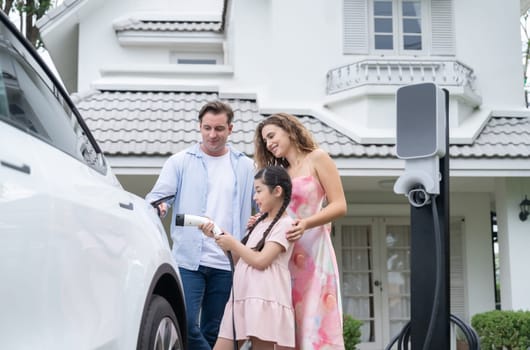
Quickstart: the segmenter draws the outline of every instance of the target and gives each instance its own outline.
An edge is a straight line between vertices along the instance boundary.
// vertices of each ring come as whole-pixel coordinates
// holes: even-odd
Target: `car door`
[[[124,305],[124,295],[130,287],[128,280],[132,262],[138,258],[134,247],[140,246],[136,239],[138,228],[134,227],[135,220],[134,215],[135,203],[129,194],[108,182],[111,174],[102,174],[74,158],[66,157],[58,149],[48,148],[41,152],[48,167],[46,174],[54,204],[51,220],[53,231],[50,235],[46,273],[49,277],[50,288],[46,297],[47,313],[55,315],[55,324],[50,334],[54,333],[60,339],[49,339],[54,344],[62,344],[67,348],[82,343],[88,348],[98,348],[107,346],[111,348],[120,348],[116,342],[120,335],[121,329],[127,322],[124,310],[138,308],[143,305]],[[147,287],[137,285],[138,292]],[[68,181],[64,181],[64,176],[68,176]]]
[[[41,321],[44,315],[40,299],[33,296],[45,294],[46,282],[45,264],[52,204],[48,194],[48,186],[32,147],[32,137],[27,134],[24,126],[10,118],[2,111],[0,116],[0,274],[2,278],[0,282],[0,337],[3,347],[15,349],[27,335],[28,322]],[[0,94],[0,99],[5,100],[5,95]],[[17,323],[20,327],[10,327]]]

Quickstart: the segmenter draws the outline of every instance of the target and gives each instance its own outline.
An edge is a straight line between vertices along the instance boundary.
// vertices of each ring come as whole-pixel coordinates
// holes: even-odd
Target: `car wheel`
[[[140,335],[139,350],[184,350],[183,342],[176,316],[171,306],[166,299],[157,295],[153,295],[142,323],[140,330]]]

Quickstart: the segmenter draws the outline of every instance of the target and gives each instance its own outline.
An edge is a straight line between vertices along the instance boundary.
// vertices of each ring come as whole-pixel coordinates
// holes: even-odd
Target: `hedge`
[[[495,310],[477,314],[472,317],[472,325],[479,336],[482,350],[527,350],[530,346],[530,311],[507,311]]]

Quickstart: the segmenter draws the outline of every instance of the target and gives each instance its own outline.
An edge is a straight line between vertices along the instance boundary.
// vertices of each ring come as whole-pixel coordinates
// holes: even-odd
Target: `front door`
[[[336,232],[341,233],[335,236],[339,265],[341,269],[343,311],[364,322],[361,328],[361,349],[383,349],[393,335],[397,334],[410,317],[410,272],[409,268],[410,246],[410,227],[408,218],[346,218],[336,223]]]
[[[405,217],[346,217],[336,222],[333,239],[341,275],[343,312],[363,322],[361,329],[361,350],[384,349],[392,339],[410,319],[410,219]],[[452,251],[451,264],[452,279],[451,284],[455,287],[454,275],[461,276],[462,264],[457,264],[457,271],[453,271],[455,259],[461,257],[460,236],[461,229],[458,223],[451,223],[451,249],[456,245],[460,249]],[[459,283],[457,288],[451,288],[451,302],[460,305],[463,294],[463,283]]]

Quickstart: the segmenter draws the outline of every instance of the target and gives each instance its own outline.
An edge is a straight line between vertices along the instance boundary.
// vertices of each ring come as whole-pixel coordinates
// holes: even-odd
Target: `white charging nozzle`
[[[187,214],[178,214],[177,213],[175,222],[176,226],[197,226],[211,222],[211,220],[205,217],[195,215]],[[222,230],[214,223],[214,227],[212,231],[214,235],[219,235],[223,234]]]

